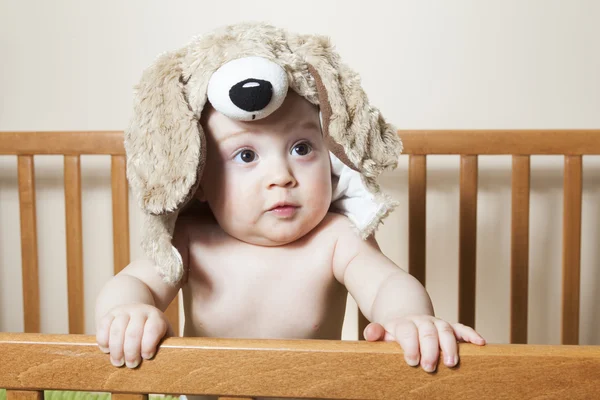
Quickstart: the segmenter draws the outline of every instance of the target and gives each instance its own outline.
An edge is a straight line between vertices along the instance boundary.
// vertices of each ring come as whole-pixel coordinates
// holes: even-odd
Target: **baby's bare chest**
[[[345,308],[346,291],[335,279],[332,272],[332,262],[333,248],[324,244],[320,246],[277,248],[264,248],[242,244],[223,244],[216,246],[195,246],[190,249],[190,267],[188,283],[184,290],[187,318],[191,324],[186,323],[186,333],[207,336],[236,337],[318,338],[331,338],[339,334]]]

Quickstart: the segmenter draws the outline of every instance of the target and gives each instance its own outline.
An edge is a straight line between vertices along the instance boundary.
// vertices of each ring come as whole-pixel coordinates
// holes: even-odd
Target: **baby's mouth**
[[[293,216],[298,210],[299,206],[293,204],[283,203],[278,203],[273,207],[268,210],[268,212],[278,217],[284,218],[288,218]]]

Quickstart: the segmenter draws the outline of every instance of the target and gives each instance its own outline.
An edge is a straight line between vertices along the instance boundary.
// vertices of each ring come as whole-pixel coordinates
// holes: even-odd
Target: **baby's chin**
[[[245,232],[226,232],[231,236],[241,241],[254,245],[268,247],[284,246],[294,242],[304,237],[312,231],[319,223],[315,223],[314,225],[304,226],[296,228],[294,227],[286,227],[282,229],[255,229]]]

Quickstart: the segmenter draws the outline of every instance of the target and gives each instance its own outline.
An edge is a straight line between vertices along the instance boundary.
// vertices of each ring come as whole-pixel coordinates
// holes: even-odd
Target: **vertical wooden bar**
[[[43,391],[32,391],[12,390],[7,390],[7,395],[6,400],[44,400],[44,395]]]
[[[528,300],[528,282],[529,234],[530,177],[530,155],[513,155],[512,160],[512,211],[511,232],[511,330],[510,339],[511,343],[520,344],[527,344]]]
[[[82,223],[81,184],[80,155],[64,155],[64,162],[65,193],[66,225],[67,265],[68,289],[69,333],[74,334],[84,334],[84,305],[83,260]]]
[[[128,188],[126,174],[126,163],[125,156],[113,155],[111,158],[111,174],[112,196],[113,230],[114,271],[115,275],[129,264],[130,260],[129,233],[128,193]]]
[[[148,394],[129,394],[115,393],[111,393],[111,400],[148,400]]]
[[[409,245],[408,254],[409,262],[408,269],[410,274],[413,275],[424,287],[426,284],[426,155],[409,155]]]
[[[563,235],[562,312],[562,331],[561,338],[562,344],[574,345],[578,344],[579,338],[580,287],[580,264],[581,230],[582,186],[582,155],[577,155],[565,155],[563,193],[564,197],[563,224]]]
[[[364,335],[364,331],[366,327],[369,323],[368,319],[364,316],[362,312],[358,308],[358,339],[361,340],[365,340]]]
[[[477,155],[461,155],[460,176],[459,255],[459,303],[458,318],[460,323],[473,327],[475,326],[476,271],[476,245],[477,201],[478,179],[478,160]]]
[[[178,294],[173,300],[170,304],[165,311],[165,315],[171,324],[171,325],[176,336],[179,336],[179,328],[180,330],[179,323],[179,291]]]
[[[22,265],[22,276],[24,311],[24,331],[27,333],[38,333],[40,330],[40,305],[37,240],[34,165],[33,155],[20,155],[18,158],[18,174],[20,217]]]

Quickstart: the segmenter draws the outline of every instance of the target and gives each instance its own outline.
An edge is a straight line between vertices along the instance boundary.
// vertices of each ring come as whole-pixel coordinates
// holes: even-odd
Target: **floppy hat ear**
[[[298,48],[291,48],[294,52],[303,55],[308,65],[308,70],[314,79],[322,115],[324,133],[331,144],[331,151],[348,166],[361,172],[367,178],[374,178],[387,169],[392,169],[397,166],[398,158],[402,150],[402,144],[395,127],[387,123],[377,108],[371,106],[363,89],[358,74],[343,63],[327,37],[315,35],[298,37],[293,42]]]
[[[382,221],[399,203],[381,191],[377,178],[384,170],[396,168],[402,148],[402,143],[394,126],[386,122],[379,110],[371,105],[361,85],[358,74],[342,62],[327,37],[316,35],[288,35],[289,47],[305,64],[305,72],[300,75],[309,77],[299,82],[313,89],[304,91],[306,96],[315,96],[320,108],[323,134],[330,151],[332,170],[332,208],[348,217],[353,223],[361,237],[366,238],[373,234]]]
[[[154,262],[159,273],[165,282],[173,284],[179,281],[183,275],[183,267],[181,255],[171,244],[175,223],[181,207],[192,197],[199,184],[205,161],[205,136],[197,118],[188,103],[184,90],[185,82],[182,71],[182,60],[188,51],[183,50],[162,54],[143,74],[135,92],[133,115],[129,128],[125,132],[124,141],[127,158],[127,176],[133,192],[145,214],[144,230],[141,245],[145,252]]]
[[[205,138],[197,119],[190,107],[184,93],[184,79],[182,73],[182,60],[186,53],[186,49],[161,55],[143,74],[135,92],[133,114],[130,126],[125,133],[125,147],[127,155],[127,175],[133,191],[142,209],[153,214],[169,213],[179,208],[191,197],[199,182],[205,160]]]
[[[183,276],[184,272],[183,260],[178,250],[172,244],[173,234],[178,215],[181,210],[177,210],[169,214],[158,215],[148,214],[144,214],[144,229],[141,246],[146,255],[154,262],[156,270],[162,278],[164,282],[173,285],[179,282]]]

